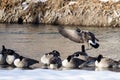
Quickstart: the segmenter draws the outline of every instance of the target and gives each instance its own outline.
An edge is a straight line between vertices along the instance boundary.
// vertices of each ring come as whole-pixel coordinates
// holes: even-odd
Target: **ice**
[[[80,70],[58,70],[42,69],[27,70],[23,70],[21,69],[16,68],[12,70],[1,70],[0,73],[0,80],[120,80],[120,74],[119,72],[105,71],[96,71]]]

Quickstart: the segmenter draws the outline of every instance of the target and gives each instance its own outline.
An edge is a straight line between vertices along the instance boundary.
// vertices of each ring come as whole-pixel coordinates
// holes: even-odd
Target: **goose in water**
[[[97,58],[96,57],[92,57],[87,54],[85,50],[85,46],[83,44],[81,47],[81,51],[75,52],[76,53],[72,54],[78,58],[82,59],[82,60],[86,61],[86,66],[95,66],[95,62]]]
[[[104,57],[102,57],[104,56],[100,54],[97,58],[97,60],[95,62],[95,66],[101,68],[107,67],[108,68],[120,68],[120,61],[116,61],[110,58]]]
[[[75,29],[76,30],[71,29],[67,29],[61,26],[59,26],[58,29],[59,33],[63,36],[71,40],[72,41],[76,42],[77,43],[82,43],[87,42],[88,44],[89,45],[90,45],[95,48],[98,48],[99,46],[99,44],[95,41],[99,41],[92,32],[80,30],[79,28]]]
[[[66,59],[62,61],[62,66],[66,68],[79,68],[79,66],[83,64],[85,61],[75,57],[74,55],[69,55]]]
[[[28,68],[32,65],[40,62],[38,61],[30,58],[22,57],[24,56],[20,56],[14,60],[14,63],[15,67],[20,68]]]

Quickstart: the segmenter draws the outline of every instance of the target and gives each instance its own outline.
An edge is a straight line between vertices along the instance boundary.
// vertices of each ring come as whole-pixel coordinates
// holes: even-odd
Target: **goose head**
[[[99,44],[95,41],[99,41],[95,36],[93,33],[89,32],[85,32],[85,34],[87,41],[92,47],[97,48],[99,47]]]
[[[101,55],[98,55],[97,59],[96,59],[98,62],[99,63],[103,57],[103,55],[99,54]]]
[[[60,53],[56,50],[53,50],[52,53],[53,56],[56,57],[60,57]]]
[[[81,51],[75,52],[74,55],[75,56],[77,57],[81,55],[82,56],[88,56],[85,50],[85,46],[83,44],[81,47]]]
[[[10,49],[6,49],[4,45],[3,44],[1,53],[5,55],[5,54],[9,55],[13,55],[15,52],[15,51]]]
[[[71,60],[74,56],[75,55],[70,55],[67,57],[67,61],[70,62]]]

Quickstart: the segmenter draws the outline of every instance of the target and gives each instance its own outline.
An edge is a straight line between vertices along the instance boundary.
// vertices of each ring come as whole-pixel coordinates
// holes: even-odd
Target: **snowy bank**
[[[120,73],[116,72],[106,71],[94,71],[78,70],[61,70],[63,71],[56,70],[42,69],[26,70],[14,69],[12,70],[1,70],[0,72],[1,76],[0,74],[0,80],[120,80]]]

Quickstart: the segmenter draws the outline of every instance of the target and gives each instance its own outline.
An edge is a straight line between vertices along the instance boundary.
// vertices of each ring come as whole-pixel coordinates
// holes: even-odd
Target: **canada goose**
[[[57,63],[53,61],[55,60],[53,59],[56,59],[60,57],[60,53],[56,50],[51,51],[53,52],[46,53],[41,57],[41,61],[45,66],[49,66],[50,64],[54,62],[54,63]]]
[[[50,59],[50,64],[49,68],[53,69],[57,69],[61,67],[62,65],[62,61],[60,57],[57,57],[55,56]]]
[[[86,61],[88,59],[86,58],[88,55],[85,50],[85,46],[83,44],[81,47],[81,51],[78,51],[73,54],[75,56],[80,58],[81,59]]]
[[[62,61],[62,66],[66,68],[79,68],[79,66],[83,64],[85,61],[78,58],[75,58],[74,55],[70,55],[67,57],[68,58]]]
[[[19,54],[15,53],[15,51],[10,49],[6,49],[4,45],[3,44],[3,48],[1,53],[4,54],[5,54],[6,59],[6,63],[13,66],[13,61],[14,63],[15,58],[19,57]]]
[[[62,65],[62,61],[60,57],[60,53],[56,50],[53,50],[52,53],[53,57],[50,58],[50,63],[49,68],[53,69],[57,69],[61,67]]]
[[[95,62],[95,66],[98,67],[102,67],[115,68],[119,68],[120,67],[119,64],[120,64],[119,61],[115,61],[115,60],[109,58],[103,57],[104,56],[100,54],[99,56],[98,54],[97,60]]]
[[[49,53],[45,53],[41,58],[41,63],[45,64],[43,65],[45,66],[49,66],[51,57],[53,57],[53,56],[51,52]]]
[[[85,50],[85,46],[83,44],[81,47],[81,51],[75,52],[76,53],[72,54],[78,58],[82,59],[82,60],[86,61],[86,66],[95,66],[96,57],[92,57],[87,54]]]
[[[38,63],[39,63],[39,61],[32,59],[21,56],[20,56],[14,60],[14,63],[15,67],[20,68],[28,68],[32,65]]]
[[[89,43],[92,47],[97,48],[99,47],[99,44],[95,42],[98,41],[99,41],[92,32],[87,31],[83,31],[78,28],[76,30],[68,29],[63,28],[65,27],[59,26],[58,29],[59,33],[63,36],[73,41],[78,43],[82,43],[87,42],[89,46]]]

